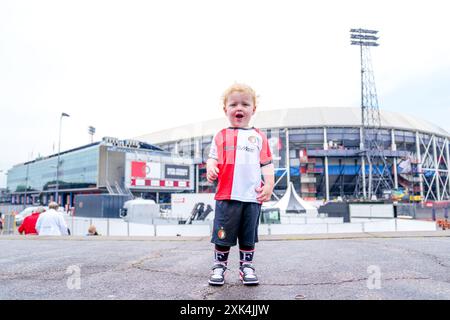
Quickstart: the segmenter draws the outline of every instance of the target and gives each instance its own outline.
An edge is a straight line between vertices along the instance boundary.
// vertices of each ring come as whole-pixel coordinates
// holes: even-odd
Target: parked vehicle
[[[120,215],[126,222],[145,223],[152,224],[154,221],[154,219],[159,219],[161,215],[160,212],[160,206],[152,200],[137,199],[126,201],[123,205],[123,207],[120,211]]]

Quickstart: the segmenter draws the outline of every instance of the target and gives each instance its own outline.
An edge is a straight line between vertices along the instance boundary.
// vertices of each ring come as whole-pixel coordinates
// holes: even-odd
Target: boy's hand
[[[267,184],[262,187],[259,187],[255,189],[258,194],[257,195],[257,201],[262,202],[270,201],[273,188]]]
[[[213,164],[208,164],[207,167],[207,178],[208,182],[212,183],[212,182],[216,180],[218,176],[219,170],[217,166]]]

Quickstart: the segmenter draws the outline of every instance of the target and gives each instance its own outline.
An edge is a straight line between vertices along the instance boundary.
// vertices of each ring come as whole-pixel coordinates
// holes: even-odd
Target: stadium
[[[306,200],[332,200],[337,198],[352,199],[361,197],[357,189],[358,179],[363,161],[361,154],[361,109],[349,107],[309,107],[263,111],[258,109],[250,124],[266,132],[274,159],[276,171],[276,182],[274,197],[279,197],[286,191],[288,181],[292,182],[297,192]],[[378,137],[382,142],[383,155],[386,160],[387,171],[391,175],[395,190],[400,190],[412,201],[438,201],[449,200],[450,188],[449,175],[449,144],[450,134],[441,128],[425,120],[403,114],[380,110],[381,129]],[[158,146],[174,155],[193,158],[195,165],[195,192],[214,192],[214,186],[206,181],[205,163],[213,136],[218,130],[227,126],[227,120],[224,118],[182,126],[139,136],[137,140],[153,144]],[[379,193],[378,197],[387,196]]]
[[[13,204],[47,203],[55,199],[62,204],[73,208],[75,196],[79,194],[114,194],[154,199],[159,203],[170,202],[172,193],[215,193],[215,186],[207,181],[205,165],[213,135],[222,128],[227,127],[227,118],[215,119],[150,133],[128,140],[106,137],[101,141],[16,165],[8,171],[7,187]],[[250,124],[263,130],[268,138],[276,170],[276,183],[272,200],[279,200],[291,181],[296,192],[305,200],[349,200],[365,198],[358,186],[364,157],[361,151],[361,109],[348,107],[309,107],[264,111],[258,109]],[[376,198],[387,198],[395,195],[403,200],[418,202],[450,200],[449,147],[450,134],[441,128],[427,121],[403,114],[380,110],[381,127],[378,134],[386,164],[386,169],[393,182],[391,190],[381,189]],[[365,174],[369,171],[365,163]]]

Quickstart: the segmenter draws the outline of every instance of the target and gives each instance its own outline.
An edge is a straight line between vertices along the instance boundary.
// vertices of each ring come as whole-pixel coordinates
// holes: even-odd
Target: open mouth
[[[244,115],[242,114],[236,114],[236,118],[240,119],[244,117]]]

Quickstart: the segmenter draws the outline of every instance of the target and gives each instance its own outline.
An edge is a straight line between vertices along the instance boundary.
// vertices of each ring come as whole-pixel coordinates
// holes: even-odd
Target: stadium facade
[[[288,181],[292,182],[297,192],[305,199],[322,199],[329,200],[337,197],[348,198],[360,197],[356,185],[361,169],[361,109],[348,107],[316,107],[312,108],[297,108],[266,111],[257,111],[252,120],[252,125],[263,130],[268,137],[276,169],[275,198],[284,194]],[[381,111],[381,131],[379,136],[382,141],[383,153],[394,182],[394,190],[404,190],[415,201],[435,201],[450,200],[450,165],[449,147],[450,133],[427,121],[403,114]],[[196,175],[195,192],[214,192],[214,185],[206,181],[206,170],[205,165],[213,135],[221,128],[227,127],[227,120],[224,118],[173,128],[136,137],[139,140],[154,144],[176,156],[188,156],[194,160]],[[366,164],[366,174],[369,168]]]
[[[170,194],[174,192],[193,192],[194,167],[191,159],[179,157],[173,155],[156,146],[135,140],[121,140],[110,137],[104,137],[101,141],[69,150],[56,154],[19,164],[8,170],[7,183],[7,188],[13,204],[32,204],[41,203],[46,204],[57,199],[58,203],[73,208],[76,195],[83,194],[104,194],[136,196],[151,198],[158,200],[160,196],[170,199]],[[57,167],[59,174],[56,174]]]

